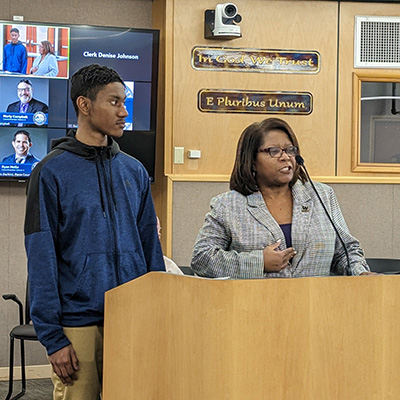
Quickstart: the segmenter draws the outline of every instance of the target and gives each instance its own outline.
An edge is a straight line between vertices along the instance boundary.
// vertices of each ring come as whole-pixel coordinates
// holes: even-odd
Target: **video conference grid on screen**
[[[0,22],[0,36],[3,44],[0,49],[0,179],[26,179],[37,162],[45,156],[50,149],[51,139],[64,136],[67,130],[77,126],[77,119],[72,103],[69,98],[69,77],[83,66],[94,63],[108,66],[117,70],[125,82],[127,99],[126,106],[129,116],[126,120],[124,140],[120,144],[122,150],[136,157],[144,164],[152,178],[154,177],[155,139],[155,123],[158,57],[158,31],[116,28],[77,26],[60,26],[33,24],[17,24],[13,22]],[[46,58],[53,59],[45,70]],[[46,54],[45,47],[51,50]]]

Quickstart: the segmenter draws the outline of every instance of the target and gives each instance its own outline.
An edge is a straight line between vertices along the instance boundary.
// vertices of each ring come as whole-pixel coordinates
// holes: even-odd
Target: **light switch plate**
[[[174,163],[177,164],[183,164],[184,162],[184,147],[175,147],[174,150]]]

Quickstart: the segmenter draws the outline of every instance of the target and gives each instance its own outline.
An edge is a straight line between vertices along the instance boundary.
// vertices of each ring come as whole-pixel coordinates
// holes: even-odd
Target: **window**
[[[400,76],[388,75],[375,76],[354,74],[353,85],[353,137],[352,168],[353,172],[386,172],[400,173]]]

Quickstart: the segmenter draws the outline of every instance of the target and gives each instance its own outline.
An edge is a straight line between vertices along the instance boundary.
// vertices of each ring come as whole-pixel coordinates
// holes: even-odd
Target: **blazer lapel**
[[[27,113],[33,113],[34,111],[33,112],[34,104],[34,99],[32,98],[30,102],[28,104]]]
[[[257,192],[247,196],[247,208],[250,214],[254,217],[256,221],[265,226],[271,234],[272,240],[270,244],[275,243],[279,240],[281,240],[281,244],[280,248],[282,249],[286,248],[286,244],[284,236],[282,231],[278,224],[272,216],[269,211],[260,192]]]
[[[310,225],[312,221],[313,207],[313,203],[312,199],[304,189],[304,186],[300,181],[292,187],[293,201],[292,233],[292,244],[297,253],[293,260],[293,266],[295,268],[304,255],[306,248]]]

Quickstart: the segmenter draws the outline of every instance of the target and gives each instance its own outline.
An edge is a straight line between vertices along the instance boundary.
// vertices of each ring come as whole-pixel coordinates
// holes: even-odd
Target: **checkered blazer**
[[[331,270],[342,275],[347,267],[347,261],[344,249],[309,182],[304,184],[299,181],[292,187],[293,203],[292,232],[292,245],[297,253],[288,267],[277,273],[264,273],[263,248],[281,239],[280,250],[286,249],[285,237],[280,227],[270,213],[260,192],[245,196],[235,191],[226,192],[210,200],[211,211],[206,215],[204,224],[199,233],[194,247],[191,266],[197,275],[209,277],[229,277],[238,279],[249,278],[328,276]],[[347,248],[350,261],[350,274],[356,275],[369,270],[359,243],[349,232],[332,188],[324,184],[315,182],[315,186]]]

